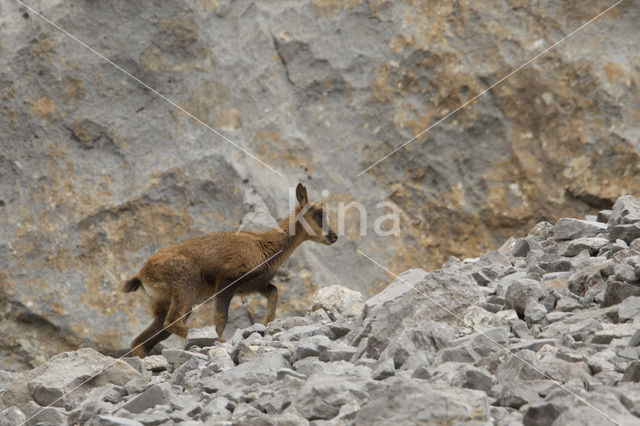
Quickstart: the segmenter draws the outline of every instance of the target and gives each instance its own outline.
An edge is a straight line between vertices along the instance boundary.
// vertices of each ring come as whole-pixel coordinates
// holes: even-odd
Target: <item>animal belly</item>
[[[263,277],[258,277],[254,279],[247,281],[241,281],[234,285],[234,292],[238,294],[246,294],[250,293],[259,292],[266,287],[269,283],[271,276],[267,276]]]

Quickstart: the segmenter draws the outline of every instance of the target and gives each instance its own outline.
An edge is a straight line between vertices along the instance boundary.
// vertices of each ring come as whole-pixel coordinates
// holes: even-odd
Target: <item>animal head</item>
[[[301,232],[305,234],[305,239],[325,244],[330,245],[336,242],[338,238],[337,234],[330,228],[328,221],[328,217],[326,209],[321,204],[309,202],[306,189],[300,182],[296,188],[296,199],[298,204],[295,210],[294,215],[296,219],[296,232]]]

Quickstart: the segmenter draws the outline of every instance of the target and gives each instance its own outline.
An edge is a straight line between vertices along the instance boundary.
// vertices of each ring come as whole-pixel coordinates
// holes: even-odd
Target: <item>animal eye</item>
[[[314,212],[314,221],[320,226],[322,226],[323,217],[324,215],[322,210],[318,210]]]

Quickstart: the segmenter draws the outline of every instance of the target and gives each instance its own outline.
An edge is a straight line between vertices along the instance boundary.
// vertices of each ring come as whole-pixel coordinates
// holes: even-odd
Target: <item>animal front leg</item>
[[[278,290],[276,286],[270,283],[260,292],[267,298],[266,307],[264,320],[264,324],[266,325],[275,319],[277,302],[278,296]]]

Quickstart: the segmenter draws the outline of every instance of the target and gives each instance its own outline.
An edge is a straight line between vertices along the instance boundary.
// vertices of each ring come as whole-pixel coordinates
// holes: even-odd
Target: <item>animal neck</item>
[[[275,271],[291,254],[305,239],[305,234],[296,223],[295,230],[295,234],[291,235],[290,230],[290,222],[294,220],[294,216],[290,215],[273,228],[263,234],[263,251],[267,258],[274,256],[269,263],[272,270]]]

